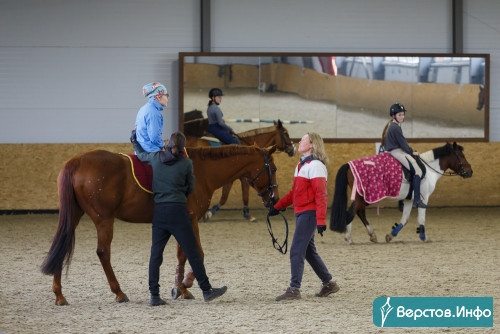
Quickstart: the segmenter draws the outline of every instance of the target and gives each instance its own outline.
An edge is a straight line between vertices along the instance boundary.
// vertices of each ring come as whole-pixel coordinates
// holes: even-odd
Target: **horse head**
[[[251,173],[246,179],[249,185],[254,188],[262,199],[263,203],[266,208],[269,208],[276,203],[277,199],[279,198],[278,187],[276,180],[276,173],[277,169],[272,157],[272,155],[276,150],[276,145],[266,148],[259,148],[257,145],[252,146],[261,151],[263,159],[263,167],[256,171],[255,174]]]
[[[449,168],[453,170],[456,174],[461,176],[464,178],[468,178],[472,177],[473,172],[470,164],[467,160],[463,152],[463,147],[455,142],[452,144],[446,143],[450,150],[450,154],[454,155],[456,159],[451,159]]]
[[[273,121],[275,126],[278,131],[280,136],[280,140],[281,144],[279,148],[280,151],[284,151],[286,153],[291,157],[294,156],[296,149],[295,151],[295,146],[293,142],[290,138],[287,129],[283,126],[282,122],[278,118],[278,122],[274,121]]]

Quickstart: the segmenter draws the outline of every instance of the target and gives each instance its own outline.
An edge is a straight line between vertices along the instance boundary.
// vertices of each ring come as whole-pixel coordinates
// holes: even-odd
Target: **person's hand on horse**
[[[269,211],[268,215],[270,216],[274,216],[279,214],[281,210],[282,211],[285,211],[282,209],[280,210],[276,209],[273,205],[269,210]]]
[[[323,236],[323,232],[327,231],[326,230],[326,225],[317,225],[317,230],[319,235],[320,234],[322,238]]]

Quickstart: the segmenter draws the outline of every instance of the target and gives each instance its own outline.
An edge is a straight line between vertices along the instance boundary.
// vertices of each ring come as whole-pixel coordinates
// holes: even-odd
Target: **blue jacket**
[[[164,108],[160,103],[153,98],[150,98],[146,104],[140,108],[137,115],[135,124],[137,140],[143,149],[147,152],[156,152],[162,149],[165,145],[165,144],[162,138],[163,124],[163,117],[161,112]]]

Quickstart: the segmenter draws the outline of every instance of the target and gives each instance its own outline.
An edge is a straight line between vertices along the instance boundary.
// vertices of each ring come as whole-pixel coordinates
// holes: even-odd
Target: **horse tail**
[[[334,197],[331,210],[330,225],[330,229],[337,232],[342,233],[346,231],[347,215],[347,190],[348,182],[347,173],[350,168],[348,162],[340,167],[337,173],[336,177],[335,186]]]
[[[74,249],[75,239],[75,230],[79,220],[83,214],[83,211],[78,204],[76,198],[72,182],[73,173],[77,166],[76,160],[70,160],[64,167],[59,174],[58,179],[59,206],[59,218],[57,230],[52,242],[50,249],[44,261],[41,266],[41,272],[47,275],[53,275],[57,273],[61,273],[64,266],[69,267]]]

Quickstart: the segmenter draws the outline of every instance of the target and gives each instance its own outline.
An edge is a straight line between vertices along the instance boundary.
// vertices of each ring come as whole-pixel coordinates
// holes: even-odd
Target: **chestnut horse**
[[[56,296],[55,305],[67,305],[66,298],[62,295],[61,275],[64,267],[68,268],[70,264],[75,242],[75,230],[82,216],[86,213],[93,221],[97,230],[97,253],[116,301],[127,302],[128,298],[121,289],[110,262],[114,218],[133,223],[152,223],[154,202],[152,194],[144,190],[136,183],[129,158],[121,154],[100,150],[78,154],[67,162],[58,176],[59,207],[59,223],[50,250],[41,267],[43,274],[53,275],[52,289]],[[272,206],[278,196],[276,180],[276,168],[272,156],[277,147],[262,148],[255,146],[229,145],[215,148],[189,148],[188,153],[193,162],[195,178],[195,191],[188,198],[188,205],[194,230],[202,257],[203,253],[200,241],[198,222],[207,209],[214,191],[231,181],[242,178],[257,191],[266,207]],[[187,289],[193,285],[194,275],[191,270],[184,279],[185,254],[177,243],[177,253],[178,265],[176,269],[175,286],[172,291],[172,298],[194,298]]]
[[[265,147],[273,145],[276,145],[278,150],[287,153],[291,158],[295,153],[295,146],[289,136],[287,129],[283,126],[282,122],[279,120],[274,122],[273,126],[255,129],[240,133],[237,134],[241,145],[251,145],[255,144],[260,147]],[[233,182],[231,182],[223,187],[221,198],[217,204],[216,204],[205,214],[204,219],[206,220],[210,219],[213,214],[225,204],[228,198]],[[243,206],[243,216],[250,221],[255,221],[256,219],[250,215],[248,206],[249,200],[249,185],[241,179],[241,183]],[[187,136],[187,147],[206,147],[211,146],[210,140]]]
[[[354,177],[350,168],[349,164],[345,164],[337,171],[333,203],[332,205],[330,223],[330,229],[340,233],[345,233],[344,238],[349,245],[353,243],[351,236],[352,224],[355,214],[361,219],[370,236],[370,241],[377,242],[376,234],[366,218],[365,210],[368,204],[360,194],[356,192],[354,201],[351,204],[348,211],[346,211],[347,203],[347,185],[352,189]],[[473,172],[470,165],[463,154],[463,147],[454,142],[453,144],[448,143],[445,145],[423,153],[420,156],[426,166],[426,174],[421,183],[421,196],[424,203],[427,203],[430,196],[434,190],[438,179],[443,175],[457,175],[467,178],[471,177]],[[410,183],[403,179],[397,200],[405,199],[402,217],[399,224],[396,223],[391,233],[386,236],[386,242],[390,242],[407,222],[411,212],[412,204],[411,194],[408,196],[410,189]],[[417,231],[421,240],[425,242],[429,240],[425,232],[425,208],[418,208],[418,219],[419,227]],[[451,169],[454,173],[445,174],[446,169]]]

